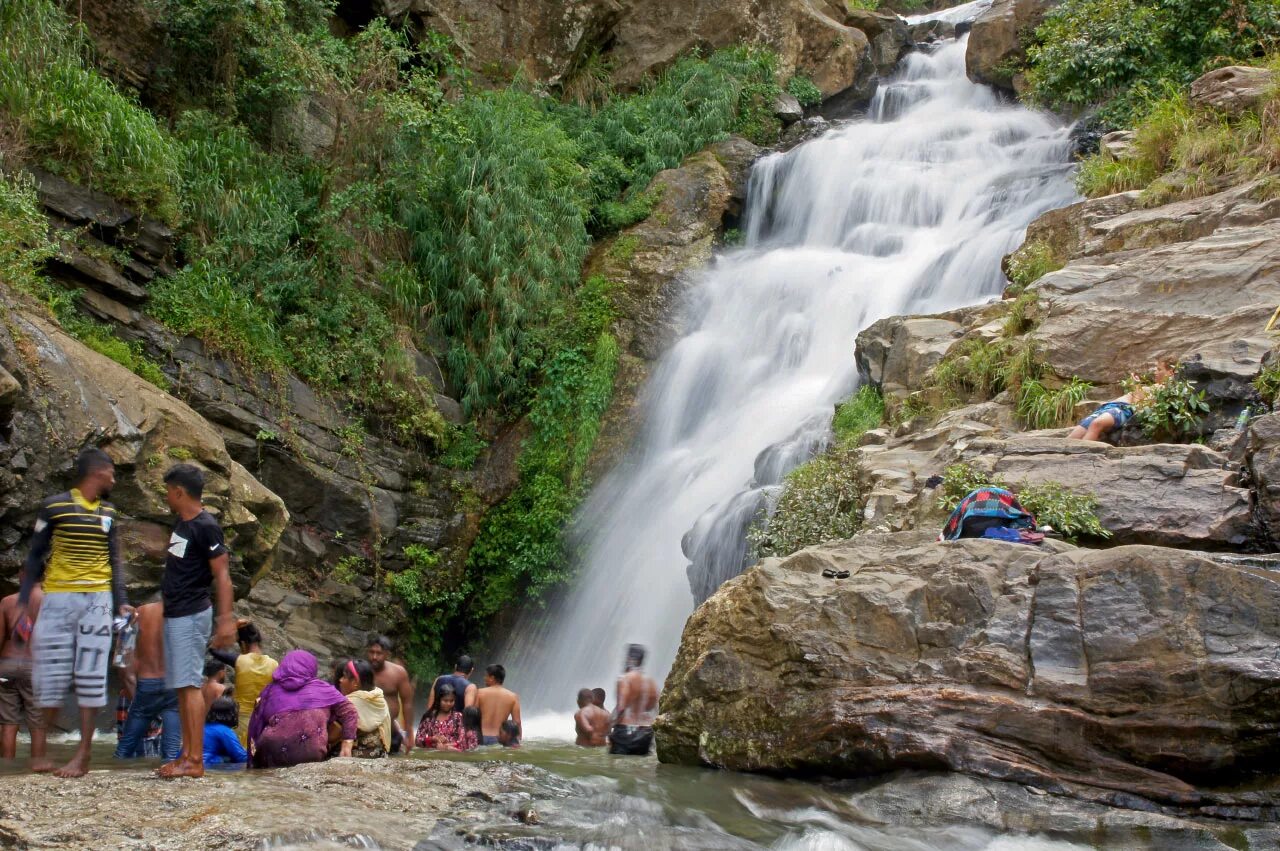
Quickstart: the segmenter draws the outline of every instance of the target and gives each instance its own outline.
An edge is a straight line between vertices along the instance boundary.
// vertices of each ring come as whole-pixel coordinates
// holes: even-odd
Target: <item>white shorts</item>
[[[95,592],[53,592],[45,594],[32,634],[33,678],[34,703],[39,708],[60,708],[69,689],[73,686],[81,708],[101,708],[107,704],[107,677],[112,644],[112,594],[108,591]]]

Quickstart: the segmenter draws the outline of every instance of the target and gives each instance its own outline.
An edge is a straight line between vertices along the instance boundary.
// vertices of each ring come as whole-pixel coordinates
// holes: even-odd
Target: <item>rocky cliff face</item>
[[[934,543],[921,533],[866,534],[764,562],[727,584],[690,619],[664,694],[658,736],[660,759],[738,769],[853,776],[902,768],[942,768],[1034,786],[1052,793],[1129,806],[1184,808],[1215,815],[1255,815],[1275,807],[1269,793],[1219,793],[1208,788],[1269,770],[1279,716],[1267,695],[1280,681],[1280,610],[1275,575],[1264,570],[1218,564],[1191,553],[1157,547],[1122,547],[1099,551],[1055,545],[1039,548],[985,541]],[[847,580],[824,579],[825,567],[851,571]]]
[[[975,81],[1020,94],[1025,86],[1022,73],[1026,60],[1026,46],[1036,29],[1052,9],[1058,5],[1058,0],[994,0],[990,7],[974,20],[969,38],[966,60],[968,76]]]

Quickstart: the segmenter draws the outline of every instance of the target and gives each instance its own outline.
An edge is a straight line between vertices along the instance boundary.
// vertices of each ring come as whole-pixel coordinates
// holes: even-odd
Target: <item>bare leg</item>
[[[1067,436],[1068,439],[1077,440],[1084,439],[1088,429],[1077,424]]]
[[[33,737],[33,747],[31,768],[32,772],[41,773],[52,772],[55,767],[53,763],[44,752],[43,741],[40,754],[35,753],[35,742]],[[48,708],[43,710],[45,721],[45,731],[56,726],[60,712],[59,708]]]
[[[17,736],[19,729],[17,725],[6,724],[0,727],[0,759],[10,760],[15,758],[17,747]]]
[[[182,752],[178,760],[161,767],[157,772],[163,777],[199,777],[204,775],[203,754],[203,726],[206,713],[204,698],[200,688],[196,687],[185,687],[177,690],[178,694],[179,713],[181,720],[183,744]]]
[[[98,708],[80,707],[80,740],[76,751],[71,760],[64,766],[55,771],[54,775],[61,778],[72,778],[84,776],[88,771],[91,755],[92,742]]]
[[[31,743],[31,757],[33,766],[39,762],[47,762],[46,750],[47,746],[47,729],[44,727],[30,727]]]
[[[1100,416],[1090,425],[1084,438],[1085,440],[1096,441],[1101,441],[1103,437],[1116,427],[1116,420],[1109,412]]]

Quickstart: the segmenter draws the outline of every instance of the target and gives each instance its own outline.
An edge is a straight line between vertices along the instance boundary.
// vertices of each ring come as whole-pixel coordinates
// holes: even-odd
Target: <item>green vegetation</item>
[[[864,433],[879,426],[884,419],[885,413],[885,402],[879,389],[868,383],[859,388],[849,399],[837,406],[832,425],[837,444],[844,447],[852,447],[856,445]]]
[[[822,92],[810,78],[801,74],[796,74],[787,83],[786,89],[804,108],[820,104],[823,99]]]
[[[16,290],[46,300],[48,283],[39,273],[43,263],[56,254],[57,248],[47,237],[47,222],[41,211],[34,180],[28,175],[9,175],[0,170],[0,281]]]
[[[1210,68],[1258,59],[1280,44],[1280,8],[1271,0],[1064,0],[1037,30],[1028,51],[1030,96],[1039,103],[1055,109],[1081,111],[1103,103],[1100,119],[1105,126],[1124,126],[1142,112],[1146,100],[1171,88],[1182,87]]]
[[[1176,376],[1171,376],[1164,381],[1148,386],[1149,397],[1135,406],[1135,420],[1149,438],[1156,441],[1182,442],[1199,437],[1203,433],[1205,419],[1211,410],[1204,391],[1197,391],[1192,383]],[[1137,383],[1125,382],[1125,388],[1129,393],[1138,388]]]
[[[1119,160],[1101,152],[1083,161],[1077,179],[1081,192],[1092,197],[1140,188],[1144,205],[1153,206],[1184,198],[1200,196],[1280,170],[1280,85],[1257,108],[1233,117],[1193,106],[1185,94],[1171,94],[1148,103],[1136,127],[1131,151]]]
[[[1264,367],[1252,383],[1268,406],[1272,406],[1280,396],[1280,361],[1273,359]]]
[[[774,55],[749,47],[683,57],[632,93],[611,90],[606,59],[588,56],[558,97],[521,79],[500,90],[475,89],[454,58],[461,52],[437,33],[416,41],[379,20],[347,38],[330,32],[335,0],[145,0],[147,14],[166,40],[139,105],[97,71],[87,38],[52,0],[22,0],[0,6],[0,117],[7,171],[35,161],[177,226],[184,267],[149,284],[148,312],[176,332],[193,336],[236,364],[280,382],[291,372],[342,405],[361,426],[343,436],[343,451],[360,464],[369,434],[421,450],[457,471],[473,467],[493,433],[526,415],[531,427],[518,463],[520,486],[483,520],[476,545],[466,562],[443,564],[406,549],[409,567],[385,578],[418,619],[417,645],[434,648],[446,623],[475,627],[500,608],[550,587],[567,574],[562,535],[587,486],[587,460],[613,389],[618,353],[609,282],[579,277],[589,243],[649,216],[661,195],[648,187],[655,174],[733,132],[767,144],[779,133],[771,104],[780,90]],[[6,177],[0,183],[0,262],[8,284],[43,302],[68,331],[162,387],[168,379],[140,350],[78,314],[76,294],[56,287],[37,271],[49,251],[29,182]],[[470,422],[451,428],[435,409],[433,389],[416,374],[414,350],[433,351]],[[303,132],[307,108],[332,110],[334,138]],[[383,557],[377,539],[363,543],[373,566]],[[614,250],[635,252],[624,239]]]
[[[608,331],[613,315],[609,282],[599,277],[588,280],[571,315],[564,317],[550,337],[566,341],[544,370],[545,380],[535,396],[529,415],[533,430],[524,443],[518,465],[520,484],[512,496],[485,516],[479,536],[469,553],[468,574],[477,594],[468,603],[467,614],[475,620],[485,619],[525,592],[536,598],[542,591],[567,578],[570,560],[561,537],[587,487],[587,462],[613,391],[613,379],[619,356],[618,344]]]
[[[761,556],[785,556],[805,547],[828,541],[852,537],[861,527],[865,494],[859,478],[855,452],[839,449],[822,455],[793,470],[787,477],[773,512],[767,519],[760,518],[747,535]]]
[[[151,115],[94,71],[89,59],[90,49],[82,33],[70,25],[62,11],[49,0],[16,0],[0,5],[0,111],[13,125],[20,143],[44,168],[115,196],[171,224],[178,219],[178,204],[174,192],[177,183],[178,151]]]
[[[1011,285],[1010,289],[1015,295],[1019,295],[1030,285],[1048,273],[1061,269],[1064,264],[1057,258],[1050,245],[1042,241],[1034,240],[1025,243],[1009,256],[1006,269]]]
[[[1028,379],[1021,385],[1016,406],[1016,413],[1020,421],[1030,429],[1044,429],[1070,425],[1075,406],[1086,398],[1093,385],[1074,376],[1070,381],[1060,387],[1055,387],[1038,379]]]
[[[1094,496],[1073,493],[1059,483],[1050,481],[1012,487],[999,477],[981,471],[967,463],[958,463],[945,468],[937,506],[947,511],[953,511],[963,498],[976,489],[992,486],[1014,491],[1021,505],[1036,518],[1039,525],[1049,525],[1069,540],[1088,538],[1106,539],[1112,534],[1101,525],[1097,515],[1098,501]]]

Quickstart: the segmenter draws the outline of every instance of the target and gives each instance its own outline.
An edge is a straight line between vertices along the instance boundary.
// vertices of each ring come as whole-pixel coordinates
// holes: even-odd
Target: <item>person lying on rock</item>
[[[1155,386],[1162,383],[1172,375],[1174,370],[1170,364],[1162,363],[1157,365],[1151,381],[1144,383],[1135,375],[1130,377],[1134,383],[1133,390],[1115,399],[1106,402],[1082,420],[1068,435],[1068,439],[1101,441],[1104,436],[1128,423],[1134,415],[1137,407],[1151,398]]]
[[[989,486],[973,490],[961,500],[950,516],[938,540],[952,540],[987,537],[988,529],[1012,529],[1033,532],[1038,528],[1035,518],[1021,506],[1015,495],[1009,490],[993,486]]]

